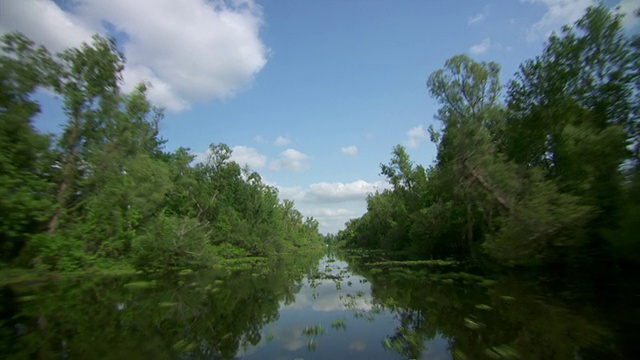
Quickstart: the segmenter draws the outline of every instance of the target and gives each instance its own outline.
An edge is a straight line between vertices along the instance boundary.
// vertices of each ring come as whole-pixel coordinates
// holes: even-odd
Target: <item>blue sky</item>
[[[521,62],[540,53],[548,33],[578,19],[592,0],[395,0],[254,0],[213,1],[197,0],[66,0],[5,0],[0,3],[0,33],[20,31],[55,51],[80,44],[96,32],[114,36],[128,59],[124,90],[143,80],[153,83],[149,98],[167,110],[160,132],[168,140],[167,151],[186,146],[201,159],[210,143],[226,143],[234,149],[234,158],[259,172],[267,183],[278,187],[282,198],[292,198],[303,214],[319,220],[322,232],[334,232],[342,228],[345,221],[365,212],[365,194],[388,186],[379,175],[379,164],[388,162],[393,145],[404,144],[415,162],[430,165],[436,153],[425,132],[430,124],[439,125],[432,119],[438,105],[430,98],[425,85],[427,77],[453,55],[465,53],[480,61],[495,61],[501,65],[503,82],[511,78]],[[37,94],[45,112],[36,121],[42,131],[57,132],[64,121],[59,102],[46,94]],[[627,13],[640,7],[640,0],[623,0],[619,11]],[[638,21],[628,16],[624,26],[630,32],[638,33]],[[613,7],[619,0],[610,0],[604,4]]]

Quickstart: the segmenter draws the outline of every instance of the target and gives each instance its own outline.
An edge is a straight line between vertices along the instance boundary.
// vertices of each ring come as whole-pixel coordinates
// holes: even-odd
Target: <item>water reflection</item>
[[[0,352],[11,358],[62,358],[247,359],[323,359],[338,358],[361,359],[477,359],[488,358],[559,359],[622,358],[613,334],[602,321],[598,311],[587,303],[568,304],[556,299],[534,284],[508,277],[487,279],[465,273],[455,268],[440,270],[386,266],[370,267],[353,258],[344,261],[332,254],[323,258],[296,259],[221,268],[193,273],[134,277],[73,279],[35,284],[20,284],[3,288],[0,297]]]

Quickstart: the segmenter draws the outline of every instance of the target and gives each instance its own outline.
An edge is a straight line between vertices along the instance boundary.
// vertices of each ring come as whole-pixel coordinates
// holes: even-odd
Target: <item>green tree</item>
[[[39,86],[43,86],[50,76],[47,66],[52,61],[49,53],[43,47],[35,47],[34,43],[20,34],[7,34],[2,37],[2,53],[0,59],[0,211],[3,215],[0,220],[0,260],[11,260],[16,258],[32,236],[40,232],[52,209],[51,184],[49,180],[52,171],[51,166],[50,137],[38,133],[33,127],[32,122],[34,116],[40,112],[40,107],[30,97]]]

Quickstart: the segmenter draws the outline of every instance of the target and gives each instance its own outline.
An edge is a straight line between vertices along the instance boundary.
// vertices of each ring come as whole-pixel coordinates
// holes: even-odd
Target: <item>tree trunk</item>
[[[511,214],[515,214],[516,212],[514,208],[508,204],[508,203],[488,182],[467,163],[466,160],[463,160],[463,163],[473,178],[488,192],[489,192],[500,205]]]
[[[70,190],[75,168],[75,149],[77,145],[80,134],[79,128],[80,124],[80,110],[76,109],[74,112],[74,117],[71,131],[69,139],[69,147],[63,159],[62,169],[62,178],[59,185],[56,199],[57,207],[47,226],[47,233],[50,234],[54,233],[58,229],[60,218],[66,206],[66,201],[69,189]]]

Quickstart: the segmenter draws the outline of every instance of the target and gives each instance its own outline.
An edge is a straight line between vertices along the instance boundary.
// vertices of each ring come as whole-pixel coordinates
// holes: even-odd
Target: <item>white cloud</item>
[[[190,154],[194,156],[194,158],[192,162],[192,164],[205,163],[207,160],[209,153],[210,155],[210,150],[207,150],[203,152],[191,151]]]
[[[267,183],[278,188],[280,200],[288,199],[296,202],[296,207],[305,216],[310,216],[318,220],[320,231],[324,233],[334,233],[343,228],[348,220],[362,216],[366,210],[366,199],[367,195],[390,187],[389,183],[385,181],[368,182],[363,180],[358,180],[350,183],[334,182],[323,182],[311,184],[307,186],[284,187],[274,183]]]
[[[470,25],[484,21],[487,17],[487,13],[486,12],[482,12],[473,15],[468,18],[468,24]]]
[[[541,19],[534,24],[529,30],[527,36],[527,41],[536,41],[547,38],[554,31],[560,30],[562,26],[572,24],[584,15],[586,8],[597,3],[596,0],[526,0],[527,2],[544,4],[547,8],[547,10]]]
[[[356,146],[352,145],[351,146],[343,147],[341,148],[341,152],[346,155],[356,155],[358,151],[358,149]]]
[[[427,135],[422,125],[420,125],[411,129],[407,132],[407,136],[406,145],[411,148],[415,148],[419,146],[419,145],[423,140],[427,139]]]
[[[491,44],[491,42],[490,38],[485,38],[479,43],[471,46],[469,50],[470,53],[476,55],[484,53],[488,50]]]
[[[640,11],[640,0],[621,0],[618,6],[618,12],[624,16],[622,20],[623,27],[627,29],[630,29],[640,24],[640,17],[635,15],[634,11]]]
[[[228,98],[250,84],[254,76],[266,65],[268,50],[260,39],[259,33],[263,23],[261,9],[251,0],[222,1],[186,0],[178,2],[171,0],[114,0],[110,1],[94,0],[78,0],[66,3],[71,7],[64,10],[51,0],[4,1],[0,13],[0,32],[19,31],[55,51],[78,45],[83,41],[89,41],[92,33],[106,33],[103,23],[119,32],[125,40],[119,44],[126,56],[128,64],[123,76],[125,80],[125,89],[131,89],[137,81],[146,80],[154,83],[148,94],[152,101],[171,110],[180,110],[188,108],[192,102]]]
[[[288,187],[279,186],[278,184],[269,182],[270,181],[265,180],[265,184],[278,188],[279,196],[281,200],[287,199],[292,200],[297,202],[304,198],[306,191],[302,186],[298,186]]]
[[[53,1],[45,0],[22,0],[20,1],[3,1],[0,10],[0,33],[19,31],[30,37],[34,41],[45,45],[53,52],[59,52],[69,47],[78,45],[82,43],[91,41],[91,37],[95,30],[91,29],[82,19],[60,9]]]
[[[356,216],[355,212],[347,209],[343,209],[321,208],[317,208],[307,212],[308,216],[316,217],[325,217],[332,218],[348,216]]]
[[[248,165],[252,169],[260,168],[264,167],[267,161],[267,157],[259,153],[255,148],[239,145],[231,148],[232,152],[230,160],[235,162],[242,166]],[[211,153],[210,148],[202,152],[194,151],[190,153],[195,157],[192,164],[205,163]]]
[[[388,183],[384,181],[369,182],[362,180],[357,180],[351,183],[333,182],[322,182],[310,184],[306,189],[299,186],[293,187],[279,187],[281,198],[285,198],[293,200],[297,202],[318,204],[321,203],[338,203],[350,201],[364,200],[368,194],[388,188]]]
[[[261,135],[256,135],[254,138],[255,141],[259,143],[264,143],[265,140],[263,136]]]
[[[301,171],[305,170],[309,168],[308,160],[309,156],[305,154],[294,149],[290,148],[280,153],[277,159],[273,160],[269,165],[269,169],[274,171],[285,170]]]
[[[325,203],[350,201],[351,200],[360,200],[365,199],[367,195],[385,187],[386,182],[380,181],[370,183],[363,180],[359,180],[349,183],[334,182],[334,183],[323,182],[311,184],[308,191],[305,195],[307,201],[321,202]]]
[[[274,145],[279,146],[285,146],[291,143],[291,139],[287,137],[283,136],[279,136],[275,139],[274,144]]]
[[[344,225],[348,220],[359,217],[362,213],[350,209],[338,208],[315,208],[304,212],[304,216],[312,217],[318,221],[321,231],[331,232],[335,232],[339,229],[344,227]]]
[[[267,158],[266,156],[259,153],[255,148],[243,146],[234,146],[232,149],[232,153],[231,160],[237,162],[241,166],[248,165],[251,169],[262,168],[266,164]]]

